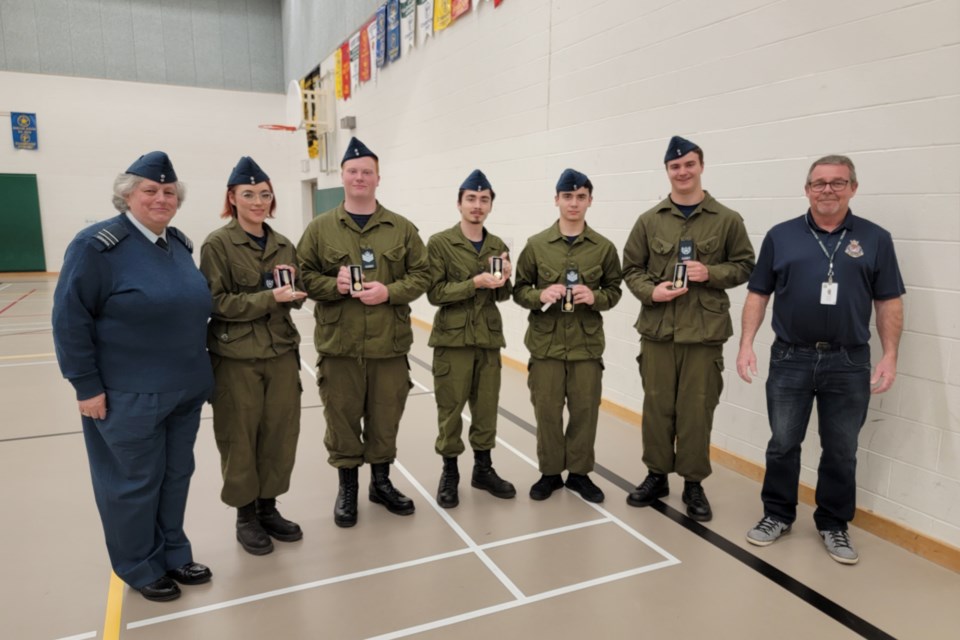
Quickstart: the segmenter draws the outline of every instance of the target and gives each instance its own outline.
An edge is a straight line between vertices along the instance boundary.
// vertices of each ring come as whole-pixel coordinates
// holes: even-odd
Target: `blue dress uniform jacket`
[[[194,468],[193,445],[199,425],[200,408],[212,390],[211,366],[205,349],[206,327],[212,304],[208,287],[193,262],[191,242],[175,228],[167,228],[168,249],[153,245],[123,214],[83,230],[69,245],[54,296],[53,334],[59,366],[81,400],[106,393],[107,415],[104,421],[83,417],[83,428],[96,499],[114,572],[135,589],[157,580],[168,570],[192,561],[191,546],[183,531],[183,517],[189,480]]]

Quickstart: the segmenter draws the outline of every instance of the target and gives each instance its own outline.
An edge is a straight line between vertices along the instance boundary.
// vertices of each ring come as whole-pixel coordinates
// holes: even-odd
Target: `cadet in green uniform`
[[[500,349],[505,346],[500,312],[496,303],[509,299],[512,291],[508,249],[501,239],[487,231],[484,223],[491,210],[495,194],[485,174],[475,169],[460,186],[457,205],[462,219],[457,225],[431,237],[427,245],[432,283],[428,293],[428,300],[438,307],[428,345],[434,348],[433,369],[435,397],[438,409],[439,432],[435,451],[444,458],[436,501],[444,508],[457,507],[459,474],[457,458],[464,450],[461,435],[463,424],[461,413],[468,402],[470,407],[469,439],[475,460],[472,477],[472,487],[483,489],[500,498],[512,498],[517,494],[514,486],[498,476],[492,466],[490,450],[495,446],[497,415],[501,376]]]
[[[230,175],[222,218],[232,218],[228,224],[210,234],[202,246],[200,268],[209,283],[214,304],[207,342],[214,370],[213,425],[220,456],[224,484],[220,498],[228,505],[237,508],[237,540],[251,554],[262,555],[273,551],[271,537],[288,542],[303,538],[300,526],[282,517],[275,507],[276,497],[288,491],[300,428],[299,334],[291,318],[291,309],[301,307],[306,294],[295,289],[297,256],[293,244],[264,222],[273,216],[277,204],[268,175],[249,157],[242,157]]]
[[[664,161],[671,188],[670,196],[640,216],[629,235],[624,251],[624,280],[643,305],[635,327],[641,336],[640,373],[644,390],[643,419],[643,460],[649,475],[626,499],[631,506],[641,507],[669,494],[667,474],[674,471],[686,479],[682,499],[691,518],[707,522],[713,514],[700,482],[711,473],[709,450],[713,416],[723,385],[723,344],[733,333],[726,290],[746,282],[755,264],[754,253],[740,214],[720,204],[702,188],[703,152],[697,145],[676,135],[670,140]]]
[[[555,202],[560,212],[559,222],[529,239],[517,262],[514,300],[530,311],[525,343],[530,353],[528,383],[537,423],[537,448],[541,478],[530,488],[530,498],[543,501],[564,484],[590,502],[603,502],[604,494],[587,475],[594,467],[594,446],[601,398],[602,360],[605,344],[601,312],[613,308],[621,298],[621,269],[618,254],[613,244],[585,224],[585,214],[592,202],[593,185],[586,175],[568,168],[557,182]],[[569,413],[569,423],[564,434],[563,415],[565,402]],[[565,484],[560,474],[566,469],[569,473]]]
[[[414,502],[396,489],[389,479],[390,466],[395,458],[398,427],[411,384],[407,355],[413,340],[409,303],[424,293],[431,282],[426,250],[413,223],[383,207],[375,198],[379,182],[378,157],[356,138],[352,138],[340,166],[346,200],[338,207],[319,215],[308,225],[298,245],[303,281],[309,297],[317,302],[314,313],[316,322],[314,345],[318,353],[317,380],[326,422],[325,442],[330,464],[338,469],[340,484],[334,511],[335,524],[351,528],[357,520],[358,467],[365,462],[372,465],[369,499],[402,516],[414,513]]]

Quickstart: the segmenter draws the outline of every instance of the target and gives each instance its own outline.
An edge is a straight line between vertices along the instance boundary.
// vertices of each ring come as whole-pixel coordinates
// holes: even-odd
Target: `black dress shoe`
[[[565,486],[561,477],[558,473],[557,475],[542,475],[540,479],[531,487],[529,494],[531,499],[540,501],[545,500],[551,496],[553,492]]]
[[[643,507],[648,506],[659,498],[666,497],[669,493],[669,485],[666,475],[660,474],[649,473],[642,483],[632,492],[628,496],[626,500],[630,506],[639,507]]]
[[[212,577],[212,573],[210,569],[204,565],[194,562],[190,562],[175,569],[167,570],[167,577],[185,585],[198,585],[208,582]]]
[[[175,600],[180,597],[181,591],[178,585],[170,577],[164,576],[137,590],[146,599],[152,601],[163,602]]]
[[[686,481],[682,497],[682,501],[687,507],[687,515],[693,519],[699,521],[708,521],[712,519],[712,510],[700,482],[696,482]]]
[[[570,489],[578,493],[584,500],[594,503],[603,503],[605,496],[601,489],[595,485],[587,475],[569,473],[566,481],[565,486]]]

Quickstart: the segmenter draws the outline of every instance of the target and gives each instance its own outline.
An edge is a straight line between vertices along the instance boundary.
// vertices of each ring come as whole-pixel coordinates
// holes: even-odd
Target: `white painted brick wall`
[[[519,252],[528,237],[556,220],[553,185],[562,168],[572,166],[589,174],[597,187],[588,221],[621,248],[637,216],[667,194],[669,187],[660,161],[669,136],[687,135],[706,149],[705,188],[742,214],[756,249],[770,226],[804,212],[803,182],[811,160],[828,153],[847,153],[856,161],[862,186],[852,204],[856,212],[881,224],[893,234],[908,290],[899,375],[893,391],[874,399],[861,439],[858,498],[860,505],[946,541],[960,545],[960,193],[960,8],[956,0],[782,0],[681,0],[528,0],[507,2],[497,10],[488,3],[379,74],[378,84],[362,87],[351,101],[337,103],[338,116],[356,115],[359,136],[382,157],[381,201],[416,221],[424,237],[456,223],[455,189],[470,170],[481,166],[496,187],[497,201],[489,225]],[[725,349],[725,388],[713,432],[715,444],[761,464],[769,433],[763,388],[772,333],[767,320],[756,338],[761,374],[749,387],[734,372],[744,287],[730,291],[737,333]],[[642,407],[633,324],[640,306],[627,291],[619,307],[606,314],[608,345],[605,397],[637,410]],[[506,304],[507,354],[525,362],[526,312]],[[813,484],[819,452],[815,427],[805,442],[802,480]],[[430,321],[434,309],[424,299],[415,304],[415,315]],[[319,178],[321,187],[338,185],[336,174]],[[338,131],[337,147],[342,150],[349,135]]]

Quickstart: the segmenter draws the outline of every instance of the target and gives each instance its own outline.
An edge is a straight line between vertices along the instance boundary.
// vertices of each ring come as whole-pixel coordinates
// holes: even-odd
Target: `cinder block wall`
[[[954,545],[960,545],[960,148],[960,5],[953,0],[737,1],[683,0],[508,0],[495,11],[491,2],[476,2],[473,12],[380,72],[376,83],[360,86],[351,100],[337,103],[337,116],[356,115],[357,134],[381,156],[381,201],[415,220],[425,238],[457,222],[456,188],[469,171],[480,166],[490,178],[498,195],[489,225],[519,253],[528,236],[554,221],[553,184],[568,165],[590,174],[597,188],[587,221],[621,248],[637,215],[666,195],[669,189],[661,161],[668,137],[679,133],[696,141],[706,150],[705,188],[743,215],[756,248],[771,225],[805,211],[804,177],[811,160],[828,153],[849,153],[857,164],[861,185],[852,207],[893,232],[908,290],[899,376],[893,391],[875,398],[861,438],[858,504]],[[734,373],[739,330],[726,348],[726,384],[714,431],[714,444],[761,464],[768,434],[763,387],[770,333],[769,321],[758,337],[762,378],[747,386]],[[632,327],[640,306],[629,294],[606,316],[605,397],[639,411],[643,398],[636,365],[638,338]],[[510,304],[504,306],[509,356],[525,361],[525,312]],[[819,453],[816,432],[809,433],[802,480],[813,483]],[[745,289],[731,291],[737,328]],[[434,312],[423,299],[415,307],[417,317],[430,321]],[[338,158],[350,134],[340,130],[335,141]],[[320,187],[338,185],[337,174],[319,176]]]

